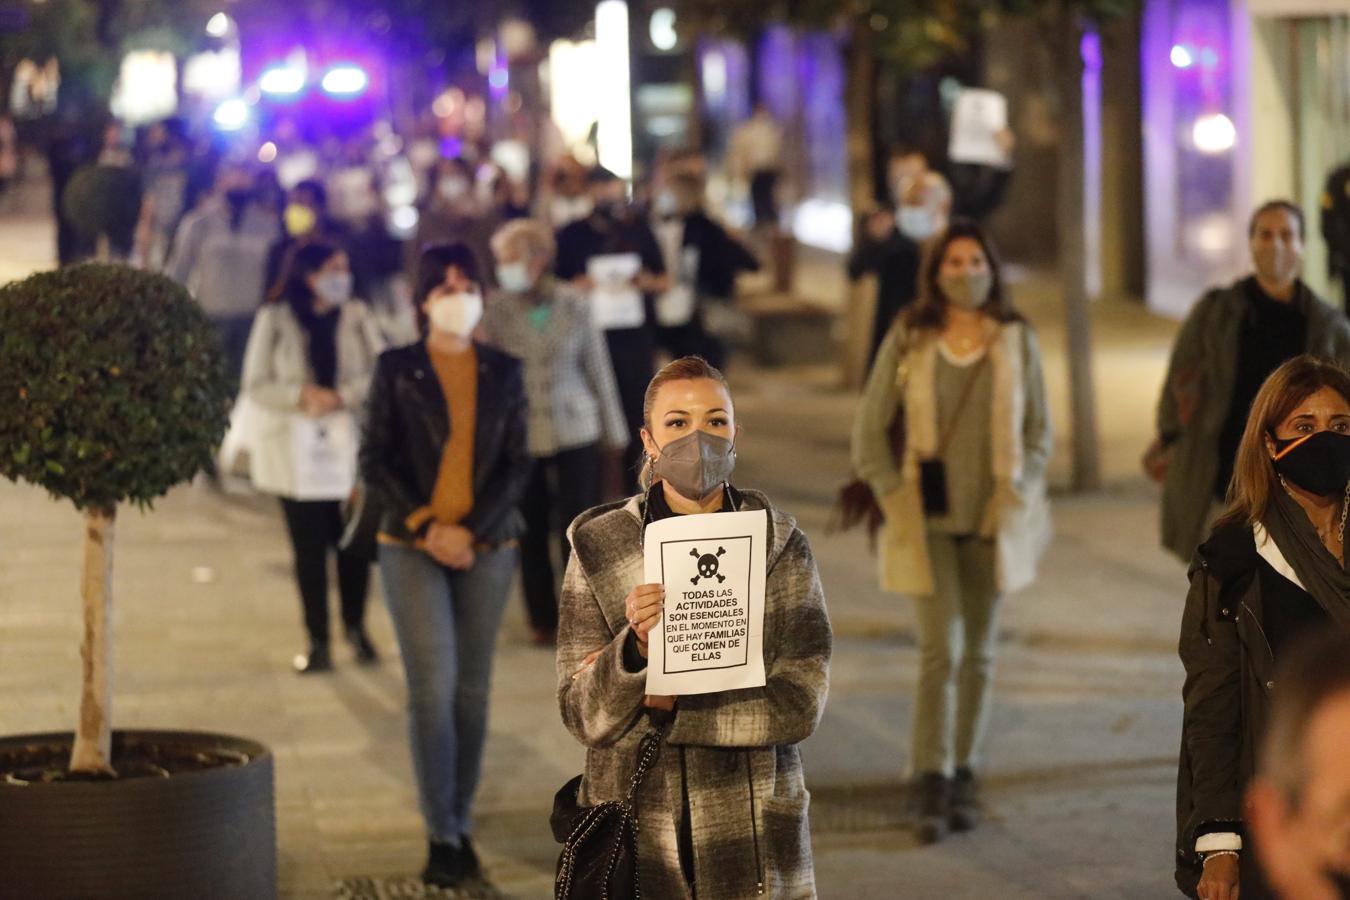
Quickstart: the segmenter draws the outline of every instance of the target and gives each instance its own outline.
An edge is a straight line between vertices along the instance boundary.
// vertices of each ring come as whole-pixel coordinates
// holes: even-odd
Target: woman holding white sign
[[[364,627],[370,562],[337,547],[344,527],[339,503],[352,491],[355,475],[356,421],[363,409],[372,371],[385,343],[366,304],[351,297],[352,277],[346,253],[333,245],[315,243],[296,247],[270,300],[257,314],[246,349],[242,390],[263,411],[250,452],[251,477],[256,489],[280,497],[294,553],[295,574],[301,596],[310,649],[293,660],[301,674],[330,671],[327,557],[335,551],[345,633],[360,663],[372,663],[378,657]]]
[[[998,615],[1001,598],[1030,584],[1050,533],[1045,481],[1051,438],[1038,344],[1033,330],[1005,296],[993,247],[978,225],[958,220],[936,238],[921,269],[919,302],[901,314],[879,350],[853,428],[853,461],[858,475],[870,484],[885,517],[880,556],[882,589],[913,596],[921,660],[912,724],[913,816],[918,839],[931,844],[951,830],[970,830],[978,821],[975,771],[990,704]]]
[[[636,794],[638,872],[643,895],[667,898],[815,897],[807,816],[808,799],[797,744],[813,733],[825,703],[832,638],[820,582],[808,541],[792,519],[757,492],[736,490],[728,481],[735,464],[737,430],[732,399],[720,372],[695,356],[667,364],[650,383],[644,402],[645,492],[620,503],[598,507],[578,517],[569,531],[574,550],[564,580],[557,663],[560,708],[565,725],[588,749],[585,773],[565,790],[564,804],[591,805],[623,798],[637,766],[640,744],[650,725],[661,728],[662,743]],[[676,516],[762,510],[766,534],[762,653],[764,686],[676,697],[647,695],[649,645],[668,608],[665,586],[644,579],[644,537],[648,524]],[[699,558],[695,574],[715,579],[716,564]]]

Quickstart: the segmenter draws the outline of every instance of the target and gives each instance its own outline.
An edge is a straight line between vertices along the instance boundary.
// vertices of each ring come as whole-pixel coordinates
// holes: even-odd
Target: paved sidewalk
[[[830,498],[845,474],[853,397],[836,389],[837,373],[830,367],[732,371],[744,433],[737,483],[762,488],[800,518],[819,560],[837,637],[830,700],[821,729],[804,747],[812,804],[816,866],[822,898],[1154,898],[1170,896],[1171,812],[1179,722],[1180,669],[1174,648],[1184,583],[1182,568],[1156,548],[1156,493],[1135,475],[1172,327],[1122,303],[1099,308],[1098,372],[1109,489],[1096,496],[1056,498],[1056,538],[1038,586],[1007,601],[986,766],[991,824],[934,848],[916,849],[898,827],[915,661],[909,601],[877,592],[871,559],[860,536],[826,534]],[[340,877],[413,873],[424,853],[404,730],[402,681],[392,632],[376,588],[370,629],[386,660],[375,669],[358,669],[339,645],[337,671],[329,677],[298,678],[288,668],[303,635],[280,511],[270,499],[222,495],[194,485],[176,491],[147,516],[123,509],[115,542],[116,649],[114,719],[119,726],[198,728],[238,733],[262,740],[276,751],[281,877],[284,897],[327,898]],[[80,520],[74,511],[31,488],[0,484],[0,734],[66,728],[74,721],[78,690]],[[547,898],[556,852],[545,823],[554,790],[579,769],[582,752],[560,726],[554,704],[552,655],[528,645],[521,601],[513,597],[499,645],[486,769],[478,806],[478,842],[492,879],[514,898]],[[1066,392],[1055,299],[1046,279],[1030,278],[1017,291],[1043,335],[1060,443],[1054,475],[1063,484]],[[33,236],[41,221],[0,220],[0,270],[9,275],[26,264],[10,248],[42,246]]]

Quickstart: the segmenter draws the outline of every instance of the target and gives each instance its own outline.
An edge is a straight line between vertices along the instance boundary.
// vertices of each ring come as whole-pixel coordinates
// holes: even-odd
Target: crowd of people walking
[[[376,565],[406,678],[411,759],[428,843],[423,881],[451,888],[486,879],[474,842],[473,804],[483,767],[494,651],[518,572],[533,644],[554,649],[561,721],[586,751],[585,769],[557,799],[576,813],[618,802],[637,818],[628,840],[631,873],[649,897],[702,899],[815,896],[802,742],[817,728],[827,699],[833,633],[810,541],[791,515],[762,493],[732,482],[742,442],[723,344],[704,316],[708,304],[732,296],[737,274],[759,266],[743,239],[708,212],[702,159],[676,156],[643,192],[608,170],[566,157],[537,175],[538,195],[483,154],[431,155],[417,172],[417,225],[401,240],[382,227],[359,147],[283,185],[275,171],[228,160],[198,172],[184,134],[161,126],[137,148],[148,190],[132,258],[185,284],[216,327],[247,418],[248,475],[256,491],[277,498],[290,540],[306,645],[293,664],[306,677],[332,671],[328,563],[335,561],[343,634],[357,663],[375,665],[381,654],[364,628],[371,565]],[[1299,207],[1280,199],[1260,205],[1249,222],[1252,274],[1199,297],[1176,338],[1143,467],[1162,487],[1161,544],[1191,566],[1179,631],[1183,732],[1178,764],[1176,884],[1197,900],[1334,897],[1347,883],[1345,846],[1307,844],[1325,810],[1324,728],[1345,733],[1350,581],[1345,564],[1350,483],[1350,323],[1300,279],[1307,225]],[[851,465],[877,523],[878,589],[911,598],[919,653],[907,765],[906,822],[922,845],[982,826],[981,763],[992,709],[1000,611],[1007,595],[1032,587],[1052,533],[1047,485],[1052,433],[1039,339],[1012,299],[994,240],[977,221],[1007,181],[957,187],[906,146],[887,163],[888,209],[865,213],[847,273],[879,275],[869,376],[853,423]],[[645,529],[678,516],[761,511],[767,524],[762,687],[671,697],[646,691],[652,641],[665,622],[666,587],[643,574]],[[752,189],[756,219],[773,228],[780,134],[761,110],[734,142],[733,160]]]

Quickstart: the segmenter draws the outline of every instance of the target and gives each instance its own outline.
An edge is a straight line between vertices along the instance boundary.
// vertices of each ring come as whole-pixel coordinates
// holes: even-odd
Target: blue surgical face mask
[[[905,236],[917,242],[921,242],[933,236],[938,230],[937,221],[932,209],[927,206],[913,205],[902,205],[898,208],[896,218],[898,231]]]

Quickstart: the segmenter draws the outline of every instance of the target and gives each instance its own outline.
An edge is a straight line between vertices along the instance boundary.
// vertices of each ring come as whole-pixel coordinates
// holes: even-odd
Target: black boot
[[[311,674],[331,671],[332,667],[330,652],[327,643],[312,643],[308,653],[298,654],[293,660],[293,666],[299,674]]]
[[[461,847],[451,844],[432,841],[429,843],[428,860],[421,874],[421,879],[424,883],[443,888],[456,888],[465,880],[464,857]]]
[[[979,823],[980,813],[978,782],[972,770],[967,767],[958,767],[951,784],[949,823],[952,832],[965,832],[973,830]]]
[[[363,627],[359,626],[346,626],[345,635],[347,640],[354,650],[356,661],[361,664],[366,665],[375,664],[378,660],[378,653]]]
[[[481,864],[468,835],[461,835],[460,851],[463,876],[465,880],[476,879],[481,880],[483,876]]]
[[[911,826],[917,840],[921,845],[929,845],[939,842],[946,836],[949,825],[950,803],[950,786],[947,777],[939,772],[925,772],[915,776],[909,787],[911,818]]]

